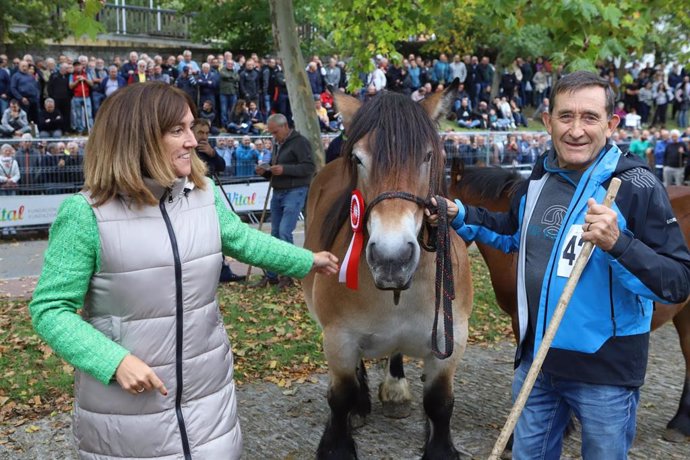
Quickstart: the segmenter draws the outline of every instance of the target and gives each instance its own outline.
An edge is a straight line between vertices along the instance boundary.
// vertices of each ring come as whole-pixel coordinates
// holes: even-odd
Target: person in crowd
[[[626,113],[624,121],[624,126],[626,130],[631,131],[635,129],[641,129],[641,116],[637,112],[637,106],[630,106],[630,112]]]
[[[536,121],[543,123],[543,114],[549,112],[550,108],[550,101],[548,97],[544,97],[541,101],[535,110],[531,120]]]
[[[670,133],[667,129],[661,129],[658,133],[658,137],[655,137],[653,152],[653,158],[649,159],[649,162],[654,164],[650,164],[650,168],[653,166],[659,180],[663,181],[663,169],[666,146],[669,143]]]
[[[470,107],[468,98],[462,98],[460,105],[456,112],[458,126],[469,129],[476,128],[481,125],[481,116],[478,117],[476,112],[473,112]]]
[[[63,116],[55,106],[55,101],[51,98],[47,98],[44,102],[44,110],[42,110],[39,116],[38,128],[39,130],[39,137],[46,138],[57,138],[62,136]]]
[[[656,107],[651,125],[654,126],[660,124],[663,129],[666,125],[666,121],[668,106],[673,100],[673,93],[662,80],[654,89],[653,94],[654,100]]]
[[[72,91],[71,108],[71,122],[72,130],[77,133],[86,134],[93,125],[93,120],[90,96],[90,93],[93,83],[89,78],[80,61],[74,61],[73,66],[73,72],[69,78],[69,86]]]
[[[18,164],[14,157],[15,151],[13,147],[9,144],[3,144],[0,148],[0,196],[12,196],[16,194],[21,177],[20,169]],[[12,235],[16,235],[17,231],[15,226],[6,226],[2,228],[2,236],[5,237]]]
[[[677,120],[679,128],[684,129],[688,126],[688,121],[687,117],[690,106],[690,75],[685,75],[682,80],[675,88],[675,101],[678,107],[677,112]]]
[[[367,76],[366,85],[367,90],[373,86],[374,94],[379,92],[386,88],[387,81],[386,78],[386,71],[388,64],[388,59],[381,57],[377,62],[375,69]]]
[[[218,135],[220,131],[218,129],[215,125],[216,113],[215,115],[213,100],[209,99],[205,99],[202,104],[201,109],[199,112],[199,118],[205,119],[208,123],[210,128],[210,134],[214,136]]]
[[[7,60],[3,57],[0,57],[0,113],[4,113],[4,112],[9,106],[9,102],[12,97],[11,92],[11,81],[9,72],[6,72],[4,66],[2,65],[6,65]]]
[[[253,59],[248,59],[245,63],[244,70],[240,72],[239,85],[239,90],[240,98],[244,99],[246,103],[253,101],[258,104],[261,80],[261,73],[255,68],[256,64]]]
[[[97,113],[98,109],[102,103],[106,96],[102,90],[101,83],[109,77],[109,71],[105,66],[104,60],[99,58],[94,61],[94,68],[91,76],[93,84],[91,95],[92,108],[94,117]]]
[[[259,109],[256,102],[251,101],[248,105],[248,109],[247,111],[251,125],[251,132],[255,134],[261,134],[266,129],[265,118],[263,114]]]
[[[293,243],[293,232],[305,202],[308,187],[315,172],[315,166],[313,158],[311,145],[308,139],[289,126],[287,118],[281,114],[272,114],[267,121],[267,131],[272,135],[276,145],[269,169],[256,168],[256,173],[270,179],[273,190],[270,207],[271,211],[271,232],[273,236],[289,243]],[[288,276],[279,277],[275,271],[266,271],[264,276],[252,286],[256,287],[264,287],[268,285],[277,285],[279,290],[292,285],[292,279]]]
[[[226,127],[228,124],[229,115],[234,109],[239,91],[239,75],[235,67],[235,63],[232,59],[232,54],[228,52],[229,56],[225,58],[224,64],[219,71],[220,116],[221,127]]]
[[[646,166],[624,154],[607,140],[620,122],[614,114],[614,95],[606,80],[590,72],[577,71],[562,77],[552,88],[550,111],[544,114],[544,122],[553,140],[553,148],[537,162],[529,180],[518,191],[508,213],[494,213],[448,200],[448,215],[456,232],[466,240],[479,240],[507,252],[520,251],[518,294],[521,323],[513,388],[514,398],[518,394],[581,247],[580,241],[592,242],[595,247],[514,431],[513,458],[560,458],[564,432],[573,413],[581,422],[582,458],[626,459],[635,435],[639,388],[644,380],[653,302],[676,303],[684,301],[690,293],[690,253],[664,190]],[[601,204],[611,177],[621,177],[622,185],[612,209]]]
[[[22,173],[22,185],[21,190],[17,190],[19,194],[29,194],[37,192],[36,186],[39,186],[41,182],[43,169],[43,158],[45,153],[40,150],[33,141],[33,137],[29,132],[21,135],[21,140],[18,144],[16,149],[15,158]]]
[[[21,107],[26,113],[29,121],[35,123],[38,121],[38,116],[40,100],[40,87],[34,75],[30,73],[29,64],[26,60],[22,60],[19,64],[18,71],[11,76],[10,83],[10,90],[12,97],[18,101]]]
[[[251,176],[255,175],[255,169],[261,158],[261,155],[252,144],[249,136],[246,135],[242,137],[240,145],[235,149],[234,156],[236,162],[235,171],[236,176],[241,177]]]
[[[62,115],[62,130],[64,134],[71,129],[71,100],[73,92],[70,88],[70,64],[66,62],[61,62],[58,67],[58,71],[52,74],[48,83],[48,94],[55,102],[56,108]]]
[[[317,63],[312,61],[308,64],[306,72],[310,86],[311,90],[313,96],[319,96],[324,89],[323,82],[323,76],[318,68]]]
[[[115,65],[111,65],[108,69],[108,77],[102,80],[100,84],[100,92],[104,94],[105,97],[110,97],[114,92],[123,87],[127,86],[127,82],[123,77],[118,74],[118,70]]]
[[[204,165],[194,152],[197,142],[192,131],[194,104],[181,90],[156,82],[128,86],[104,101],[86,148],[86,181],[82,192],[64,201],[52,226],[43,268],[30,308],[34,328],[54,351],[76,368],[74,415],[75,445],[81,456],[123,457],[144,459],[162,455],[196,458],[240,458],[242,444],[232,367],[232,354],[216,298],[220,254],[224,253],[251,264],[302,278],[313,269],[329,275],[337,271],[337,259],[328,252],[314,253],[285,243],[246,226],[226,205],[212,181],[204,177]],[[114,162],[128,169],[125,174],[113,174]]]
[[[684,181],[685,167],[688,156],[687,147],[680,139],[680,131],[676,129],[670,130],[670,142],[667,143],[664,150],[663,171],[663,184],[667,187],[671,185],[683,185]]]
[[[213,71],[208,63],[203,63],[201,66],[201,71],[197,77],[197,83],[199,90],[199,99],[202,103],[207,100],[215,101],[218,90],[219,82],[219,77],[217,72]],[[213,104],[214,111],[215,113],[215,104]]]
[[[234,155],[234,146],[232,138],[222,135],[216,139],[216,145],[215,149],[217,154],[222,157],[225,163],[225,169],[222,174],[229,176],[235,176]]]
[[[137,63],[137,67],[135,71],[128,76],[127,80],[127,84],[129,85],[137,83],[143,83],[150,80],[150,77],[147,70],[148,66],[147,61],[140,59]]]
[[[642,161],[646,163],[648,154],[651,153],[652,145],[650,139],[650,134],[649,130],[643,130],[640,134],[639,130],[635,129],[632,133],[632,139],[630,144],[629,151],[631,154],[636,156]]]
[[[275,58],[268,58],[265,65],[261,68],[262,95],[262,99],[261,101],[262,105],[261,109],[267,118],[270,115],[273,108],[272,102],[275,94],[276,86],[276,82],[277,62]]]
[[[255,148],[259,154],[259,163],[270,165],[272,154],[271,150],[272,148],[272,143],[270,139],[262,139],[260,138],[255,140],[254,144]]]
[[[195,76],[191,72],[191,68],[188,66],[183,66],[181,71],[175,83],[176,87],[182,90],[189,95],[192,100],[197,104],[198,102],[198,87],[197,82]]]
[[[197,75],[201,70],[197,62],[192,59],[192,52],[189,50],[184,50],[182,54],[183,58],[178,64],[177,69],[180,74],[182,73],[185,66],[189,67],[188,72],[192,75]]]
[[[131,51],[129,54],[129,60],[124,64],[120,67],[120,75],[127,83],[130,78],[136,73],[138,68],[139,56],[136,51]]]
[[[252,127],[251,122],[247,107],[244,99],[239,99],[236,103],[228,124],[226,127],[228,133],[245,135],[249,133]]]
[[[336,57],[330,57],[328,65],[325,69],[324,81],[326,88],[330,87],[334,89],[340,88],[339,87],[341,76],[341,70],[339,66],[338,68]]]
[[[18,137],[25,133],[29,133],[31,129],[26,113],[20,106],[19,102],[13,98],[9,103],[9,107],[3,112],[1,121],[0,122],[0,136],[5,137]]]
[[[150,81],[158,81],[162,82],[166,84],[171,84],[171,79],[169,74],[163,72],[162,64],[154,64],[153,73],[150,77]]]
[[[649,115],[651,112],[652,107],[654,103],[653,84],[651,80],[646,80],[648,81],[643,82],[638,93],[638,112],[641,118],[641,124],[647,125],[649,121]]]

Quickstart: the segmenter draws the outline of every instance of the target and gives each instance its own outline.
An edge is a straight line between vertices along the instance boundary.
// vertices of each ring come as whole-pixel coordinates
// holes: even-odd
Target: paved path
[[[312,458],[328,413],[326,399],[327,375],[314,375],[315,382],[298,385],[287,392],[270,383],[245,384],[238,389],[239,404],[245,442],[244,459],[285,459],[295,460]],[[509,388],[512,371],[513,344],[506,342],[491,348],[470,345],[456,377],[456,407],[452,421],[453,435],[456,446],[474,458],[487,458],[510,408]],[[660,439],[666,424],[675,411],[681,392],[683,364],[675,331],[670,324],[652,334],[647,384],[643,387],[638,418],[638,433],[635,447],[629,457],[633,459],[686,459],[690,457],[690,443],[672,444]],[[374,400],[373,411],[365,426],[356,431],[355,436],[361,459],[411,459],[420,457],[424,428],[423,410],[421,404],[420,366],[415,362],[406,365],[414,395],[412,416],[403,420],[385,419],[375,395],[381,375],[380,364],[370,365],[370,384]],[[32,433],[26,433],[26,425],[18,427],[9,438],[0,437],[0,460],[11,459],[23,460],[76,459],[70,431],[70,420],[68,414],[59,414],[34,423],[40,429]],[[12,289],[21,295],[30,296],[35,275],[39,273],[45,241],[0,244],[0,296],[9,296]],[[578,458],[580,438],[576,435],[566,443],[565,458]],[[246,274],[246,268],[235,262],[234,269],[237,273]],[[296,233],[296,242],[301,245],[302,233]]]
[[[312,459],[327,416],[326,390],[327,376],[315,374],[316,383],[299,384],[287,393],[271,383],[245,384],[239,388],[239,407],[245,443],[244,458],[261,460],[274,459]],[[456,446],[476,458],[487,457],[509,410],[509,383],[511,378],[513,345],[507,342],[492,348],[469,346],[456,378],[456,408],[452,419],[453,435]],[[661,435],[666,423],[675,409],[680,394],[682,361],[674,328],[668,325],[652,335],[648,381],[643,388],[638,416],[638,435],[630,459],[688,459],[690,451],[690,443],[674,444],[662,440]],[[413,415],[403,421],[383,418],[379,402],[374,400],[373,411],[365,426],[357,430],[355,436],[361,459],[413,459],[420,458],[424,427],[421,399],[420,369],[414,362],[406,366],[413,390]],[[0,445],[0,459],[35,460],[62,459],[66,460],[77,459],[71,441],[69,415],[62,414],[39,421],[36,425],[41,429],[33,433],[26,433],[25,426],[18,427],[8,444]],[[577,434],[568,441],[564,458],[578,458],[579,438]],[[381,373],[378,364],[370,367],[372,395],[375,395]]]

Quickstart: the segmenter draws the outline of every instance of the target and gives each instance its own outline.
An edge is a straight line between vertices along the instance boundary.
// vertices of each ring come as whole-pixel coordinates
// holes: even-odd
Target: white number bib
[[[584,244],[584,239],[582,241],[583,225],[572,225],[569,230],[565,238],[563,248],[558,260],[557,276],[562,277],[569,277],[575,264],[575,262],[581,251]]]

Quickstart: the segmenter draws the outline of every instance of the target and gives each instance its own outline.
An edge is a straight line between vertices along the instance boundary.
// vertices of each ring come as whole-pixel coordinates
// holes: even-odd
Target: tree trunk
[[[306,74],[304,60],[299,44],[292,0],[269,0],[272,28],[275,46],[282,61],[292,111],[296,129],[302,134],[309,139],[312,145],[317,171],[325,164],[325,156],[318,123],[314,107],[314,100]]]

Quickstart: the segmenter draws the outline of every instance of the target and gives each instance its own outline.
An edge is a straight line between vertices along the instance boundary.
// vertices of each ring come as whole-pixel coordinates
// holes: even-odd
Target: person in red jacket
[[[94,84],[79,61],[74,61],[73,66],[73,72],[69,78],[69,87],[73,94],[71,102],[71,127],[74,132],[83,134],[87,134],[93,124],[92,110],[90,96],[91,88]]]

